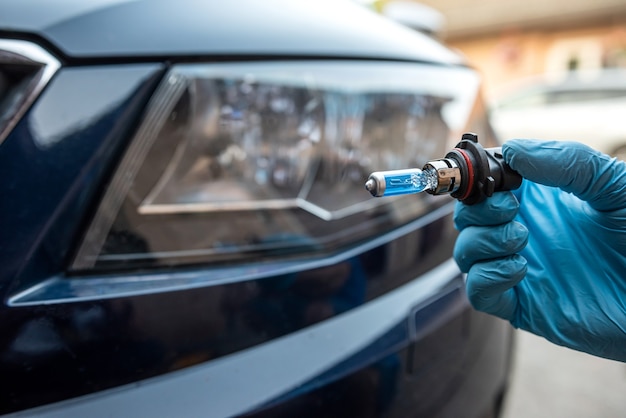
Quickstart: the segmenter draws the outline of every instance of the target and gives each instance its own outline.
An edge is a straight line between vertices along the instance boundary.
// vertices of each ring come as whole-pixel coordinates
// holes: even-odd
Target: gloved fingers
[[[505,161],[525,178],[531,181],[549,186],[558,187],[567,192],[572,193],[581,199],[588,202],[594,209],[602,211],[609,211],[626,208],[626,163],[603,154],[583,144],[572,142],[544,141],[530,140],[511,140],[504,144],[502,148]]]
[[[458,201],[455,208],[454,219],[455,225],[457,229],[461,230],[469,226],[491,226],[503,224],[512,221],[515,217],[517,213],[519,205],[517,200],[511,192],[499,192],[481,202],[474,205],[466,205]]]
[[[461,271],[468,272],[474,263],[481,261],[504,257],[512,255],[522,250],[525,246],[528,240],[528,231],[524,225],[514,221],[505,224],[491,227],[479,226],[471,226],[464,229],[460,232],[454,247],[453,255]]]
[[[526,260],[521,255],[513,255],[508,257],[477,263],[472,266],[467,276],[466,291],[471,305],[477,310],[497,316],[508,321],[512,320],[518,305],[518,295],[514,287],[524,278],[527,270]]]

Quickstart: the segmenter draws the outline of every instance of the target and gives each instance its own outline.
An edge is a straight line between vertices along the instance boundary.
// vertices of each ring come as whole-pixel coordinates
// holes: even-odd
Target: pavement
[[[513,378],[501,418],[615,418],[626,418],[626,363],[602,359],[552,344],[544,339],[523,331],[517,331],[517,349],[513,369]]]

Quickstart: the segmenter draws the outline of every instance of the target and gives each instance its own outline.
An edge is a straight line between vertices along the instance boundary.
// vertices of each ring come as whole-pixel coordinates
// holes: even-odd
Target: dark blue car
[[[450,256],[456,235],[452,220],[453,199],[428,194],[375,199],[362,186],[371,171],[421,166],[428,160],[443,157],[466,130],[478,132],[484,145],[495,145],[480,96],[480,78],[459,56],[429,37],[399,26],[355,4],[338,1],[248,0],[211,1],[109,0],[51,2],[47,0],[0,0],[0,351],[0,414],[52,417],[481,417],[496,416],[507,386],[513,329],[502,321],[472,311],[466,301],[462,276]]]

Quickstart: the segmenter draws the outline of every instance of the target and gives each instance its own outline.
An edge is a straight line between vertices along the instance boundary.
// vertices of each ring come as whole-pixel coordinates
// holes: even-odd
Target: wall
[[[507,30],[495,35],[453,38],[445,40],[448,45],[461,51],[484,76],[486,98],[490,98],[505,90],[511,83],[522,78],[545,73],[561,73],[570,69],[582,69],[591,70],[605,67],[626,66],[626,24],[611,23],[573,29],[561,28],[563,29]]]

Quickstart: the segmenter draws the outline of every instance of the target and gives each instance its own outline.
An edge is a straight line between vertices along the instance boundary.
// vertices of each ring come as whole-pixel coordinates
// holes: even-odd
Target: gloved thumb
[[[567,192],[572,193],[582,200],[587,201],[592,208],[601,211],[608,211],[626,208],[626,163],[599,152],[581,143],[516,139],[509,141],[503,145],[502,150],[505,162],[514,170],[530,181],[553,187],[558,187]]]

